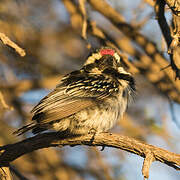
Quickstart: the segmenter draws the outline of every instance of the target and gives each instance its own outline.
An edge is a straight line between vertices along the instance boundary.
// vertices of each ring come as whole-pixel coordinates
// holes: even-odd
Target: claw
[[[105,147],[106,146],[102,146],[101,150],[99,151],[104,151]]]

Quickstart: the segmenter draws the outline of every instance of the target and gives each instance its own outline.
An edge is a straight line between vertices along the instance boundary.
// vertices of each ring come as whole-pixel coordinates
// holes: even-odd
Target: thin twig
[[[85,6],[86,0],[79,0],[79,4],[81,12],[83,16],[82,32],[82,36],[86,41],[87,37],[86,33],[87,29],[87,19],[86,10]]]
[[[9,46],[13,48],[13,50],[14,48],[16,52],[21,56],[25,56],[26,54],[25,50],[20,47],[15,43],[8,38],[5,34],[1,33],[0,34],[0,39],[4,44]]]
[[[171,43],[172,39],[169,26],[168,25],[166,19],[164,15],[165,2],[161,0],[157,0],[155,5],[156,19],[157,19],[162,32],[168,46],[168,49]]]
[[[0,92],[0,103],[1,103],[3,108],[6,109],[14,110],[13,109],[13,107],[11,107],[8,105],[7,104],[4,99],[4,97],[1,91]]]
[[[155,159],[153,153],[151,151],[147,151],[145,157],[143,164],[142,171],[142,173],[144,177],[144,179],[149,178],[149,171],[151,164]]]

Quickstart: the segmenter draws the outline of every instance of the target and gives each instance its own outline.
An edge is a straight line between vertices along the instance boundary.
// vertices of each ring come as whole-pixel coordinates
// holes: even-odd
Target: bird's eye
[[[108,56],[106,63],[107,61],[108,66],[113,66],[114,62],[114,59],[111,55],[109,58]]]
[[[88,64],[84,66],[84,70],[88,72],[92,70],[95,66],[95,64],[93,63],[89,64]]]
[[[99,64],[100,60],[96,59],[95,62],[97,64]]]

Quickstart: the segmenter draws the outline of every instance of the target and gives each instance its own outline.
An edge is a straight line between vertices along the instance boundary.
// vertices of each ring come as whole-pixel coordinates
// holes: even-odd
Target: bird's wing
[[[59,85],[36,105],[32,111],[34,115],[32,119],[37,121],[39,123],[49,123],[49,122],[58,120],[62,119],[91,106],[96,105],[97,102],[117,92],[117,82],[112,81],[112,80],[101,75],[93,75],[89,76],[81,75],[77,76],[69,75],[62,79],[62,80]]]

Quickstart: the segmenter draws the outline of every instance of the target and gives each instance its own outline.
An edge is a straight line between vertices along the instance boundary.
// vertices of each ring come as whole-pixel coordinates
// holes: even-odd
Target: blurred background
[[[135,32],[142,34],[146,41],[152,43],[150,48],[148,49],[131,36],[131,32],[126,33],[120,26],[113,25],[112,20],[106,17],[99,11],[95,10],[93,5],[90,0],[85,3],[85,14],[80,5],[78,0],[30,0],[0,0],[0,31],[25,50],[26,54],[23,58],[11,48],[0,42],[0,145],[16,142],[24,138],[32,136],[31,132],[19,137],[12,135],[13,131],[31,121],[31,110],[40,99],[53,89],[60,80],[63,75],[81,67],[90,51],[90,47],[95,48],[107,44],[115,45],[119,49],[123,56],[127,68],[135,76],[137,87],[137,95],[134,102],[131,103],[125,116],[111,132],[123,134],[171,151],[178,153],[180,152],[180,143],[179,139],[180,135],[180,84],[179,80],[175,80],[175,75],[171,68],[161,69],[169,64],[169,59],[166,44],[162,36],[156,17],[153,0],[136,0],[132,1],[128,0],[105,0],[123,19],[125,23],[129,24]],[[22,179],[37,180],[106,180],[137,180],[142,179],[141,170],[143,159],[138,156],[118,149],[106,148],[103,152],[99,151],[102,147],[94,147],[79,146],[75,147],[52,148],[42,149],[23,156],[13,162],[10,169],[14,180]],[[158,162],[154,162],[151,167],[150,172],[150,179],[153,180],[161,179],[166,180],[179,180],[178,172],[171,168]],[[171,13],[170,9],[166,8],[166,17],[168,22],[171,23]],[[87,27],[86,33],[87,39],[83,36],[82,27],[86,21]],[[152,46],[156,50],[152,52]]]

